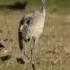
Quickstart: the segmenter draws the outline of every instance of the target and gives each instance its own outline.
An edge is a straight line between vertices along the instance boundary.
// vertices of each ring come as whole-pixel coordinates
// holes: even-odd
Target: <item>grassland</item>
[[[70,5],[70,0],[49,0],[48,3],[46,18],[46,20],[44,30],[42,36],[41,36],[38,44],[35,48],[34,51],[34,55],[36,56],[35,60],[35,64],[36,70],[70,70],[70,9],[69,11]],[[10,48],[12,49],[10,50],[9,50],[8,54],[12,54],[13,57],[21,55],[19,54],[18,43],[18,35],[17,35],[19,23],[21,18],[22,18],[25,13],[26,15],[26,11],[21,11],[17,10],[19,11],[14,10],[16,11],[8,10],[1,10],[0,8],[0,38],[1,40],[8,39],[8,40],[4,42],[5,47]],[[17,63],[16,59],[14,58],[4,62],[0,61],[0,70],[25,70],[25,65],[24,65]],[[34,0],[29,0],[29,8],[31,7],[32,9],[37,8],[38,10],[39,6],[39,4],[38,6],[40,0],[39,0],[37,4],[37,0],[33,1]],[[18,0],[0,0],[0,3],[3,4],[11,4],[16,2]],[[1,50],[0,52],[0,56],[2,54]]]

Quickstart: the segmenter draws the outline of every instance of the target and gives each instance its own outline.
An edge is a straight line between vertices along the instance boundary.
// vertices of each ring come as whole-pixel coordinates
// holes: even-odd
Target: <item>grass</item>
[[[70,8],[69,10],[70,6],[70,0],[47,0],[47,4],[46,7],[47,7],[49,12],[54,13],[52,12],[56,13],[57,12],[63,14],[61,13],[68,14],[70,13]],[[27,7],[32,10],[33,9],[39,9],[40,5],[40,0],[28,0],[28,4]],[[21,0],[0,0],[0,5],[11,4],[13,4],[20,1]]]
[[[48,0],[49,5],[55,5],[61,7],[69,8],[70,6],[70,0]]]
[[[70,0],[46,0],[48,1],[48,5],[57,5],[61,7],[70,7]],[[0,0],[0,4],[9,4],[14,3],[18,1],[21,1],[19,0]],[[33,5],[38,5],[40,1],[41,0],[28,0],[29,3]]]
[[[48,2],[49,7],[50,6],[54,6],[55,5],[60,7],[69,8],[70,8],[70,0],[47,0]],[[11,4],[19,1],[21,0],[0,0],[0,4]],[[37,4],[40,4],[40,0],[28,0],[29,4],[32,6],[40,6]]]
[[[16,0],[0,0],[0,4],[4,4],[4,5],[8,4],[12,4],[18,1]]]
[[[70,14],[68,9],[70,8],[70,0],[48,0],[48,9],[47,13],[48,19],[48,24],[47,21],[47,16],[46,19],[44,30],[42,36],[41,36],[39,41],[38,46],[36,46],[34,50],[34,54],[32,55],[36,55],[35,62],[36,62],[35,64],[36,70],[70,70]],[[18,38],[17,33],[18,27],[20,20],[23,16],[24,15],[24,11],[16,11],[4,10],[0,10],[0,31],[1,29],[2,33],[0,33],[0,39],[6,39],[7,37],[8,41],[7,41],[4,43],[6,47],[12,47],[12,48],[11,52],[13,56],[17,55],[17,57],[19,53],[18,46]],[[14,60],[9,60],[5,62],[1,62],[0,60],[0,70],[26,70],[24,69],[25,65],[19,64],[16,62],[16,59],[12,59]],[[33,8],[35,7],[39,7],[39,4],[38,6],[40,0],[37,3],[37,0],[33,1],[34,0],[29,0],[29,7]],[[3,4],[11,4],[17,1],[18,0],[0,0],[0,3]],[[12,41],[9,40],[11,40],[12,38]],[[1,55],[1,50],[0,53]],[[67,14],[64,14],[65,13]],[[38,52],[35,52],[36,51]]]
[[[57,13],[53,14],[47,13],[48,19],[48,24],[46,19],[46,21],[44,31],[40,39],[37,47],[35,47],[34,52],[33,56],[34,55],[36,55],[36,58],[34,59],[36,63],[35,64],[36,70],[70,70],[70,65],[69,67],[70,63],[70,15],[58,14]],[[14,55],[17,55],[18,57],[18,50],[17,52],[18,44],[17,31],[19,22],[24,13],[21,11],[11,11],[5,10],[7,11],[2,11],[4,12],[0,13],[0,30],[2,30],[2,32],[0,38],[4,39],[7,38],[10,40],[6,42],[5,41],[5,46],[8,47],[12,47],[11,53]],[[0,62],[0,69],[3,70],[21,70],[19,69],[23,70],[25,66],[26,65],[18,64],[16,61],[16,59],[12,59],[14,60],[9,60],[5,62]],[[10,41],[11,38],[14,41]],[[38,52],[35,52],[36,51]]]

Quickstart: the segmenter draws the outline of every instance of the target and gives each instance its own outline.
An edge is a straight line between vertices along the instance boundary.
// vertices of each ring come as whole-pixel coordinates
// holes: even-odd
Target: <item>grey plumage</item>
[[[20,34],[21,38],[19,37],[20,40],[19,41],[23,42],[21,44],[22,44],[22,48],[24,48],[24,50],[26,50],[24,51],[25,54],[29,54],[27,53],[27,49],[25,49],[30,47],[30,44],[32,44],[33,43],[33,46],[35,46],[37,44],[38,40],[43,31],[43,28],[44,28],[44,23],[45,23],[45,15],[47,15],[45,14],[47,12],[45,11],[45,4],[47,4],[45,3],[45,0],[41,0],[41,6],[39,11],[36,11],[31,13],[22,18],[21,22],[20,22],[20,26],[19,26],[19,33],[22,33]],[[26,51],[26,52],[25,51]]]

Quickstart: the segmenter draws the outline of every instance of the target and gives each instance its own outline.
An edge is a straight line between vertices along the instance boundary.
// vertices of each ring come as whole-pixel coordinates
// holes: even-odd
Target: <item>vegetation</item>
[[[48,5],[53,6],[51,5],[55,5],[60,7],[64,7],[67,8],[65,7],[69,8],[70,6],[70,0],[46,0],[48,1]],[[10,4],[21,1],[21,0],[0,0],[0,4]],[[31,4],[29,5],[34,5],[38,6],[40,2],[40,0],[26,0]],[[22,0],[23,1],[25,0]]]
[[[47,7],[48,5],[47,9],[48,22],[49,23],[45,23],[45,26],[44,31],[39,41],[38,46],[36,46],[34,50],[38,51],[37,52],[37,54],[35,51],[34,55],[36,55],[36,60],[35,58],[36,63],[35,64],[36,70],[70,70],[70,0],[48,0]],[[16,34],[17,36],[18,25],[20,21],[20,20],[23,16],[24,15],[24,11],[18,11],[14,10],[16,11],[10,10],[12,11],[8,10],[1,10],[0,8],[0,40],[3,39],[3,40],[6,39],[7,38],[8,40],[7,41],[5,40],[5,47],[12,47],[12,49],[9,54],[13,53],[12,54],[12,56],[18,56],[19,54],[18,49],[17,51],[18,43],[17,37]],[[17,63],[16,59],[13,58],[4,62],[0,60],[0,70],[25,70],[25,65]],[[28,7],[33,9],[36,8],[36,9],[38,8],[40,4],[40,0],[28,0]],[[20,1],[21,0],[0,0],[0,5],[10,5]],[[2,54],[0,49],[0,55]],[[46,22],[47,22],[47,18],[46,17]]]

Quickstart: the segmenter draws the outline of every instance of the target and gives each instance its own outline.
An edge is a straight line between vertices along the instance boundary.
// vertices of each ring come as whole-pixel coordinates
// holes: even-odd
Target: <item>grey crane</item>
[[[41,6],[39,11],[32,12],[29,14],[28,14],[22,18],[19,26],[19,41],[21,50],[24,49],[24,54],[27,56],[29,56],[29,52],[27,51],[30,47],[30,43],[31,45],[33,42],[33,46],[31,48],[33,48],[37,43],[39,38],[43,31],[45,21],[46,11],[46,5],[44,4],[46,4],[45,0],[41,0]]]

